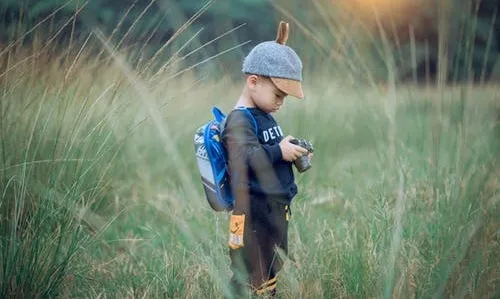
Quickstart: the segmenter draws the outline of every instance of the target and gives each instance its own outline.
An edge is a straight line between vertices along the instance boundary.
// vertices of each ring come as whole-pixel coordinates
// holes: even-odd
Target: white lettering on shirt
[[[275,127],[273,128],[277,135],[278,136],[280,136],[280,131],[279,133],[278,127]]]
[[[265,142],[267,143],[268,141],[276,139],[276,138],[284,136],[284,135],[280,127],[279,126],[275,126],[263,131],[262,130],[262,134],[264,141]]]

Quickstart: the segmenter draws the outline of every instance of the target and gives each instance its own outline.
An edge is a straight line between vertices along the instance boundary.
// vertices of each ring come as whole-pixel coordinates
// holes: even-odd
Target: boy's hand
[[[295,137],[288,135],[279,143],[283,158],[283,160],[290,162],[294,161],[305,154],[308,153],[307,149],[301,147],[293,144],[288,141],[292,140]]]

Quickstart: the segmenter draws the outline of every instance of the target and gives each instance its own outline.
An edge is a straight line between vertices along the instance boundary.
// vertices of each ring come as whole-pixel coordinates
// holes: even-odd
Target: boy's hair
[[[263,75],[256,74],[250,73],[245,73],[246,76],[250,76],[254,75],[259,77],[260,78],[265,79],[269,79],[270,81],[271,77]]]
[[[291,48],[285,45],[288,38],[288,23],[280,22],[277,39],[274,41],[268,41],[260,43],[253,48],[244,60],[242,70],[246,74],[253,74],[270,78],[275,85],[281,90],[287,94],[291,95],[298,98],[303,98],[304,95],[301,84],[302,78],[302,61],[295,51]]]

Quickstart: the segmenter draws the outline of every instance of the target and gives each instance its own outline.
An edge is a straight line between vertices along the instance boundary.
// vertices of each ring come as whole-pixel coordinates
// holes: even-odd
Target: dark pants
[[[250,198],[250,215],[245,217],[244,243],[244,247],[234,250],[230,249],[231,267],[233,274],[231,281],[231,286],[236,296],[241,295],[250,287],[254,294],[271,296],[275,294],[276,290],[276,275],[281,270],[283,262],[275,249],[279,249],[288,255],[288,242],[287,238],[289,213],[289,205],[283,200],[278,200],[262,198]]]

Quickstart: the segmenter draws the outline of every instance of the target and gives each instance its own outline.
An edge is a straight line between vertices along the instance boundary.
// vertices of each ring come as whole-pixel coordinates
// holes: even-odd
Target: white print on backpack
[[[204,138],[202,133],[198,133],[200,134],[195,135],[194,139],[196,154],[197,157],[208,160],[209,159],[205,144],[204,143]]]
[[[268,142],[269,140],[273,140],[280,137],[283,137],[283,133],[280,127],[278,126],[276,126],[263,131],[262,131],[264,142]]]

